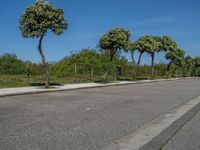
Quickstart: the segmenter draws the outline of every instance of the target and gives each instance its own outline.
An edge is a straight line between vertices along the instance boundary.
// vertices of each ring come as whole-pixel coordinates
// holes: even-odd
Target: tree
[[[20,21],[20,29],[24,38],[39,38],[38,50],[41,56],[43,65],[45,70],[46,80],[45,87],[48,88],[50,80],[49,76],[48,67],[45,58],[42,48],[42,44],[44,36],[46,35],[49,30],[53,32],[55,35],[59,35],[64,32],[63,31],[67,29],[68,25],[67,21],[64,18],[64,12],[62,9],[53,7],[51,4],[42,0],[36,0],[35,4],[31,5],[32,6],[27,7],[23,15],[21,16]]]
[[[197,76],[200,72],[200,57],[196,57],[192,60],[194,61],[193,64],[194,64],[193,71],[193,75]]]
[[[125,52],[130,52],[131,56],[132,68],[132,77],[134,81],[135,78],[135,62],[136,64],[134,57],[134,53],[136,50],[137,49],[136,46],[135,42],[133,42],[129,41],[129,43],[128,41],[125,47]]]
[[[104,34],[101,38],[99,43],[100,43],[99,45],[102,50],[108,53],[109,57],[109,63],[106,71],[102,77],[103,81],[103,82],[107,82],[107,77],[111,70],[112,66],[112,62],[116,54],[122,50],[123,48],[124,50],[127,43],[128,41],[129,43],[129,39],[131,34],[128,30],[121,28],[114,28],[110,30],[109,29],[108,33]]]
[[[183,58],[185,54],[184,50],[183,50],[179,48],[174,48],[176,49],[172,49],[167,52],[165,56],[167,60],[171,60],[170,61],[167,67],[167,71],[169,71],[171,66],[172,65],[174,61],[179,60]]]
[[[151,78],[153,81],[154,77],[154,65],[155,61],[154,63],[155,59],[155,54],[161,52],[162,51],[166,51],[163,47],[162,38],[158,36],[152,36],[153,41],[152,46],[152,51],[150,53],[152,58],[151,71]]]
[[[153,81],[154,77],[154,69],[155,53],[156,53],[160,52],[162,49],[162,42],[160,37],[154,36],[145,36],[143,37],[142,38],[142,49],[149,54],[150,54],[151,58],[151,78]]]
[[[184,59],[185,63],[184,70],[185,72],[183,73],[187,76],[190,76],[192,71],[193,66],[193,62],[194,62],[192,57],[190,56],[186,56]]]
[[[179,56],[177,55],[182,55],[181,52],[182,51],[178,51],[178,47],[176,42],[171,38],[173,37],[167,36],[163,36],[162,39],[162,43],[163,49],[166,53],[167,52],[165,56],[165,57],[167,60],[171,60],[170,61],[167,67],[167,74],[169,74],[170,68],[170,67],[172,68],[172,65],[173,63],[173,66],[177,66],[175,67],[173,67],[174,68],[178,67],[178,65],[176,65],[181,63],[179,62],[181,61],[177,60]]]
[[[140,65],[142,56],[144,53],[146,48],[145,45],[145,40],[146,36],[142,36],[135,42],[135,46],[136,48],[139,52],[140,53],[139,56],[136,66],[135,73],[135,77],[134,78],[138,77],[137,76],[137,73],[139,65]]]

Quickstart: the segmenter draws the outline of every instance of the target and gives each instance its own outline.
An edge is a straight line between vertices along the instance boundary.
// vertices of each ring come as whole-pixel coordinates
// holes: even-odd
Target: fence
[[[93,65],[94,64],[78,63],[74,63],[76,64],[71,64],[71,66],[67,66],[61,69],[61,71],[56,73],[55,67],[49,66],[50,78],[51,84],[56,85],[71,83],[89,82],[100,81],[104,72],[106,68],[101,67]],[[17,70],[11,72],[9,71],[0,71],[0,88],[11,87],[18,87],[43,85],[45,80],[45,75],[43,69],[35,71],[27,65],[27,69],[26,70],[22,70],[17,68],[14,68]],[[132,67],[126,68],[121,68],[122,72],[119,78],[116,75],[116,66],[113,66],[108,78],[110,81],[118,79],[123,80],[132,80],[133,76],[133,71]],[[162,68],[162,69],[155,66],[155,78],[159,78],[180,77],[184,74],[180,71],[170,72],[166,73],[166,68]],[[138,68],[137,73],[136,79],[149,79],[150,77],[151,72],[151,68],[148,66],[142,66]],[[71,68],[71,70],[65,71],[67,68]],[[187,76],[190,76],[188,72]],[[61,73],[59,73],[62,72],[62,76]]]

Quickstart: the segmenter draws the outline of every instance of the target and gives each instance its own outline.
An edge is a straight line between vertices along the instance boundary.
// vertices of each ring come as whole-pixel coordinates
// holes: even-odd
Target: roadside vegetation
[[[57,62],[47,62],[42,48],[42,43],[45,36],[51,32],[56,35],[62,34],[68,27],[68,23],[64,17],[64,11],[51,5],[50,3],[42,0],[36,0],[36,3],[26,8],[20,19],[20,28],[23,38],[34,38],[38,39],[38,51],[41,57],[42,63],[38,64],[18,59],[16,55],[7,53],[0,56],[0,87],[12,87],[36,85],[44,85],[47,89],[51,83],[57,85],[68,83],[87,82],[101,82],[105,83],[109,81],[120,80],[135,80],[146,79],[165,78],[176,77],[197,76],[200,72],[200,57],[193,58],[189,56],[185,56],[185,51],[179,47],[175,40],[168,36],[145,35],[140,37],[135,41],[131,41],[132,34],[128,29],[120,28],[112,28],[100,38],[96,49],[86,49],[78,50],[77,52],[65,57]],[[161,61],[169,63],[156,63],[155,59],[158,53],[164,53],[165,57],[167,61],[163,60]],[[145,65],[141,63],[142,58],[145,53],[149,55],[149,65]],[[139,57],[136,59],[135,52],[139,53]],[[124,56],[130,56],[130,60]]]
[[[108,56],[100,51],[93,49],[84,49],[65,57],[61,60],[57,62],[50,62],[48,63],[51,84],[55,84],[57,85],[69,83],[92,82],[102,82],[102,74],[104,74],[108,64]],[[43,68],[43,64],[38,64],[18,59],[16,55],[12,54],[5,54],[0,56],[0,87],[17,87],[39,85],[45,85],[45,72]],[[170,70],[168,70],[168,64],[164,63],[156,63],[154,67],[155,69],[155,78],[166,78],[175,77],[192,76],[196,76],[200,71],[200,57],[192,58],[188,56],[179,60],[173,61],[170,66]],[[120,55],[116,55],[113,60],[112,66],[110,70],[108,77],[108,81],[121,80],[133,80],[133,72],[134,70],[131,61]],[[134,74],[134,80],[149,79],[151,78],[151,66],[141,64],[137,69],[137,75]],[[117,79],[116,72],[116,66],[120,66],[122,68],[122,72],[121,76]]]

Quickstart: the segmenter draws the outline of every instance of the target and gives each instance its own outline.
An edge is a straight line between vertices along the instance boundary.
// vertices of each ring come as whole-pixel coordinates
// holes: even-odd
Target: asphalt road
[[[130,133],[173,108],[186,102],[200,95],[200,79],[188,79],[186,80],[169,81],[161,82],[121,86],[89,89],[52,93],[28,95],[16,96],[0,98],[0,150],[42,150],[46,149],[51,150],[97,150],[117,140]]]
[[[163,147],[163,150],[199,150],[200,148],[200,112],[198,112],[181,130],[177,132],[175,136]]]

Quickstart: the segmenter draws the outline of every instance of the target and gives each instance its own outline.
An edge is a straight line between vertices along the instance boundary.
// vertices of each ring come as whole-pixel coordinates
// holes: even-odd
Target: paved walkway
[[[48,92],[63,91],[79,89],[90,88],[102,87],[115,86],[131,84],[136,84],[145,83],[156,82],[165,81],[178,80],[175,78],[173,79],[164,79],[150,80],[132,81],[118,81],[106,84],[98,83],[88,83],[72,84],[68,84],[61,86],[52,86],[52,88],[46,89],[43,87],[29,87],[11,88],[4,88],[0,89],[0,97],[5,96],[17,95],[26,94],[43,93]]]

